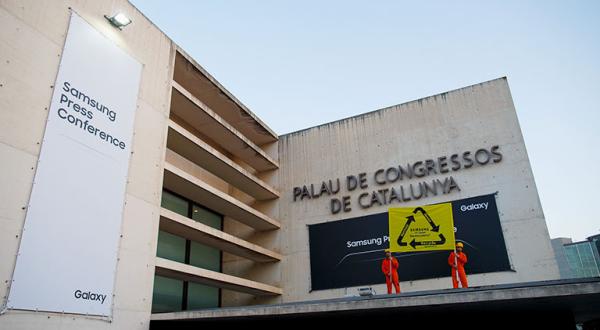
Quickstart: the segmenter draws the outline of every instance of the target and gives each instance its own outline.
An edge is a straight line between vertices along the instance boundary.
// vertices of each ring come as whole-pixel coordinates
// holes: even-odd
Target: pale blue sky
[[[282,134],[500,77],[507,76],[526,143],[551,237],[566,236],[578,240],[600,232],[600,219],[595,213],[600,185],[598,145],[600,141],[600,104],[597,98],[600,94],[600,1],[308,1],[190,1],[132,0],[139,9],[277,133]]]

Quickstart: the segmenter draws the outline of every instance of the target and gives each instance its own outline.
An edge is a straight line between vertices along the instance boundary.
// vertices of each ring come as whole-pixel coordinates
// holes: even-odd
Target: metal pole
[[[392,260],[391,253],[390,251],[389,266],[389,275],[388,273],[390,284],[391,282],[391,286],[394,286],[392,274]]]
[[[458,287],[459,278],[458,267],[458,260],[457,256],[456,245],[455,245],[454,250],[454,254],[455,270],[457,285],[457,289]],[[462,283],[461,284],[462,286]]]

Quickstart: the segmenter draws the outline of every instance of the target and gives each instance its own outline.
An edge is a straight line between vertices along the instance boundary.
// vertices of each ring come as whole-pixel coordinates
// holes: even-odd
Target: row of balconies
[[[256,143],[263,145],[277,142],[277,136],[197,64],[187,56],[178,51],[176,56],[172,88],[170,118],[168,125],[167,148],[258,201],[271,200],[279,197],[279,191],[255,175],[261,172],[277,170],[279,164]],[[167,160],[165,164],[163,187],[218,213],[251,227],[257,231],[275,230],[280,228],[279,222],[231,195],[211,185],[201,178]],[[277,262],[283,258],[280,254],[222,231],[203,224],[163,208],[160,215],[160,230],[260,263]],[[157,275],[255,295],[282,295],[282,288],[157,257],[155,271]]]

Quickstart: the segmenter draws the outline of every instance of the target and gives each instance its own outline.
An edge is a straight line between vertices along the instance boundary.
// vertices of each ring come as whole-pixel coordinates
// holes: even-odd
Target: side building
[[[589,236],[585,241],[574,242],[569,238],[556,238],[551,240],[559,268],[561,279],[577,278],[596,277],[600,276],[600,235]]]

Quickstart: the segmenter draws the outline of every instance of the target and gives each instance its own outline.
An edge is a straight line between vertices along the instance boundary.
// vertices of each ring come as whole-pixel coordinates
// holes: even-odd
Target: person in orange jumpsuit
[[[454,288],[458,288],[457,272],[460,279],[461,284],[463,288],[467,288],[468,284],[464,266],[467,262],[467,255],[463,252],[463,243],[459,241],[456,245],[456,255],[454,251],[449,254],[448,263],[451,267],[451,271],[453,286]]]
[[[394,286],[396,293],[400,293],[399,279],[397,271],[398,267],[398,263],[397,259],[392,256],[390,250],[385,250],[385,258],[383,259],[381,267],[382,271],[386,277],[387,290],[388,294],[392,294],[392,282]]]

